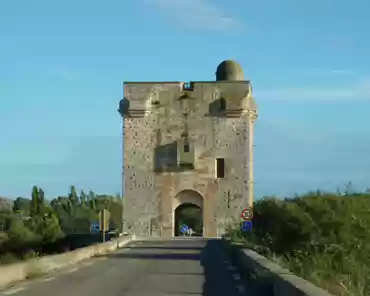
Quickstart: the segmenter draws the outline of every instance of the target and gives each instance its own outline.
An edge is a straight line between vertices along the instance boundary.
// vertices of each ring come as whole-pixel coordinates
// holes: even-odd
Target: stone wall
[[[173,236],[173,216],[175,195],[184,190],[193,190],[203,197],[204,236],[215,236],[221,234],[228,224],[239,220],[242,209],[252,203],[253,190],[249,190],[253,176],[251,168],[248,164],[248,156],[251,146],[249,140],[253,121],[256,115],[254,102],[251,96],[251,88],[249,81],[228,82],[196,82],[186,85],[178,82],[160,83],[125,83],[124,122],[125,126],[124,141],[124,167],[125,199],[124,214],[126,231],[130,231],[140,235],[147,235],[154,232],[166,237]],[[222,180],[216,178],[215,166],[216,158],[225,158],[225,176]],[[189,141],[190,152],[182,154],[185,138]],[[226,102],[226,110],[220,110],[223,98]],[[183,159],[184,163],[179,166],[179,159]]]
[[[25,280],[34,276],[40,276],[48,273],[57,270],[76,264],[84,260],[100,255],[104,255],[117,250],[136,238],[129,236],[122,236],[107,242],[78,249],[73,251],[60,254],[40,257],[12,264],[0,266],[0,290],[21,281]]]
[[[283,268],[261,255],[249,249],[244,248],[242,245],[232,244],[226,241],[223,241],[226,250],[227,250],[235,265],[239,270],[244,281],[249,284],[250,292],[254,295],[295,296],[333,296],[328,292],[293,274],[288,270]]]

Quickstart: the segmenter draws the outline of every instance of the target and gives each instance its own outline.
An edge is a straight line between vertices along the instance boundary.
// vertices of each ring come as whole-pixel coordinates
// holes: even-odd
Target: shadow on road
[[[180,261],[178,270],[181,270],[181,262],[186,261],[198,261],[203,268],[203,273],[195,272],[182,273],[178,272],[173,273],[169,272],[154,272],[158,275],[163,275],[165,279],[167,275],[182,275],[185,277],[189,275],[204,277],[204,281],[202,294],[192,293],[178,291],[177,294],[186,295],[223,296],[252,295],[270,296],[272,291],[269,289],[265,290],[259,281],[255,280],[245,280],[241,278],[239,272],[233,265],[229,257],[222,247],[222,242],[218,240],[210,240],[199,243],[194,243],[193,247],[187,241],[182,247],[180,242],[176,245],[172,246],[170,242],[162,246],[150,246],[150,243],[134,247],[128,252],[112,254],[111,256],[118,258],[122,258],[144,260]],[[169,294],[166,290],[166,295],[175,294],[177,293],[172,291]],[[193,266],[199,266],[197,263]]]
[[[178,253],[158,254],[154,253],[150,254],[146,253],[147,254],[140,253],[142,254],[134,253],[128,253],[126,254],[121,254],[109,255],[109,257],[127,258],[134,259],[145,259],[156,260],[154,259],[163,260],[176,260],[174,261],[181,260],[197,260],[199,261],[201,257],[200,254],[184,254]]]

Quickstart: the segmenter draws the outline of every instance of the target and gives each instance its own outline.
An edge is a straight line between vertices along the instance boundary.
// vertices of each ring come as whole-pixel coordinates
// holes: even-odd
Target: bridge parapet
[[[283,268],[261,255],[249,249],[244,248],[240,246],[232,244],[224,240],[226,249],[228,250],[232,258],[233,262],[238,269],[246,281],[253,280],[266,289],[274,296],[333,296],[332,294],[318,287],[306,280],[295,275],[288,270]]]
[[[1,266],[0,267],[0,289],[5,288],[8,286],[35,276],[39,276],[71,265],[76,264],[83,260],[91,258],[95,256],[107,254],[114,251],[132,241],[135,240],[135,237],[129,236],[122,236],[107,242],[76,249],[76,250],[60,254],[45,256],[24,261],[17,263]]]

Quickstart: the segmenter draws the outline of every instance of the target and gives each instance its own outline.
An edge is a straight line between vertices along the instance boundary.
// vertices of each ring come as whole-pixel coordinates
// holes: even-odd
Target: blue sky
[[[370,42],[368,37],[370,1],[366,0],[345,1],[341,0],[309,1],[283,0],[242,1],[200,0],[135,0],[85,1],[14,0],[0,2],[0,195],[12,197],[29,195],[32,185],[36,184],[43,187],[49,197],[66,194],[70,184],[102,193],[117,193],[121,187],[121,120],[116,110],[123,93],[122,81],[214,80],[215,67],[224,59],[236,59],[244,68],[246,77],[251,79],[259,110],[259,118],[256,124],[256,152],[255,161],[256,195],[273,194],[283,196],[318,188],[333,190],[351,180],[359,190],[370,185]]]

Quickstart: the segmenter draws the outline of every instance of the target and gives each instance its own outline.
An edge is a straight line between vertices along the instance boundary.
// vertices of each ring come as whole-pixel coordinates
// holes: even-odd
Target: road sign
[[[240,226],[242,231],[246,232],[251,231],[252,231],[252,221],[243,221]]]
[[[253,216],[253,212],[252,209],[248,208],[247,208],[243,210],[241,214],[241,218],[245,221],[249,221],[252,220]]]
[[[189,227],[187,225],[183,224],[180,229],[181,233],[185,234],[189,229]]]
[[[91,221],[90,230],[93,233],[100,232],[100,225],[99,221],[93,221],[92,223]]]

